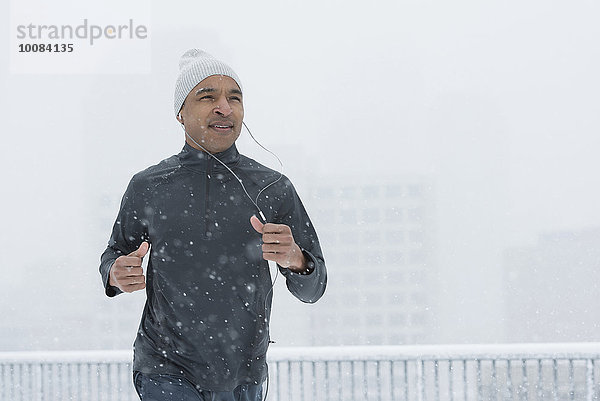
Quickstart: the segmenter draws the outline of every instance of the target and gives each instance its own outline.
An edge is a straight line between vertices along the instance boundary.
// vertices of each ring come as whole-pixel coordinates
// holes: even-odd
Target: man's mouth
[[[229,131],[233,128],[233,124],[229,122],[216,122],[209,124],[209,127],[217,131],[218,132],[225,133]]]

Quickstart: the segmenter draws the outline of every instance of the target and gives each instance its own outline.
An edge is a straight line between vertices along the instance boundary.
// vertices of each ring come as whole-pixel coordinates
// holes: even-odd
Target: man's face
[[[211,153],[221,152],[229,148],[240,135],[244,113],[242,94],[237,84],[230,76],[214,75],[203,80],[190,91],[185,100],[181,112],[182,119],[176,118],[184,124],[187,133],[204,148]],[[193,147],[199,147],[186,137],[186,141]]]

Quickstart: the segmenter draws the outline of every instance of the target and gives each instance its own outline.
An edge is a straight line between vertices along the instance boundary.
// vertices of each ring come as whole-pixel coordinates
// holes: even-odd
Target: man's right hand
[[[118,287],[121,291],[130,293],[145,288],[145,279],[142,267],[142,259],[147,253],[150,245],[146,242],[143,242],[137,250],[126,256],[121,256],[117,258],[111,267],[109,275],[109,284],[112,286]]]

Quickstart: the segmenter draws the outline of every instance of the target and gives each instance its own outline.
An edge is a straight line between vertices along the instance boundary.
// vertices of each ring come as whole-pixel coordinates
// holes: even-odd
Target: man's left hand
[[[306,259],[300,248],[295,242],[290,227],[286,225],[269,223],[264,224],[255,216],[251,216],[250,221],[251,225],[258,233],[262,234],[263,246],[262,244],[263,259],[267,260],[274,261],[279,265],[298,273],[306,271],[307,267]]]

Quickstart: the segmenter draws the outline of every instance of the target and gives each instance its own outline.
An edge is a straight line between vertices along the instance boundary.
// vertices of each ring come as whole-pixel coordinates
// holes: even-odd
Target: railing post
[[[342,373],[342,361],[337,360],[339,382],[338,389],[338,400],[341,401],[342,401],[342,390],[343,386]]]
[[[481,360],[477,358],[476,362],[477,372],[477,395],[478,393],[477,400],[479,401],[483,401],[482,377]]]
[[[394,375],[394,361],[392,360],[390,360],[390,399],[391,401],[395,401],[395,394]]]
[[[587,359],[586,364],[586,401],[593,401],[594,395],[594,364],[592,359]]]
[[[329,399],[329,395],[330,391],[329,386],[329,369],[330,361],[326,361],[324,362],[325,366],[325,399]]]
[[[281,362],[277,361],[275,364],[276,370],[276,388],[277,400],[281,400],[281,389],[280,370],[280,366]]]
[[[528,400],[529,390],[529,384],[527,370],[527,363],[526,359],[522,359],[521,363],[522,365],[522,397],[520,397],[523,401],[527,401]]]
[[[288,400],[292,400],[292,389],[291,370],[291,361],[289,361],[287,362],[288,380]]]
[[[312,361],[312,399],[315,401],[317,400],[316,391],[317,386],[316,365],[315,361]]]
[[[513,395],[514,391],[513,392],[512,375],[512,363],[510,359],[507,359],[507,387],[506,385],[507,391],[508,399],[511,400],[513,399]]]
[[[405,401],[408,401],[409,388],[408,371],[408,363],[406,360],[403,362],[404,370],[404,387]]]
[[[559,396],[558,391],[559,393],[558,386],[558,363],[557,359],[553,359],[553,397],[555,401],[559,401]]]
[[[416,359],[416,371],[417,389],[417,393],[418,401],[424,401],[425,397],[424,374],[424,361],[420,359]]]
[[[569,359],[569,386],[570,400],[574,401],[575,399],[575,389],[574,368],[574,364],[573,359]]]
[[[41,401],[45,401],[45,397],[44,384],[45,383],[44,376],[44,364],[42,363],[39,364],[40,372],[40,397]]]
[[[363,361],[363,398],[364,400],[368,400],[368,366],[367,361]]]
[[[439,395],[440,397],[439,390],[439,362],[437,359],[433,361],[434,365],[434,379],[435,401],[439,401]]]
[[[351,390],[352,398],[351,398],[353,401],[356,400],[355,393],[355,379],[354,381],[355,373],[355,361],[351,361]]]
[[[493,392],[493,396],[490,398],[494,401],[498,401],[498,386],[497,375],[496,360],[491,360],[492,366],[492,372],[491,370],[492,378],[492,382],[491,391]]]
[[[463,367],[463,400],[466,401],[467,401],[468,394],[468,390],[467,371],[467,361],[463,359],[462,363]]]
[[[58,371],[57,374],[58,386],[57,396],[58,394],[58,399],[62,399],[63,398],[62,385],[63,380],[62,377],[63,364],[61,363],[59,363],[57,367]]]
[[[453,363],[452,359],[449,360],[448,377],[449,397],[450,401],[454,401],[453,379]]]
[[[382,394],[381,387],[381,363],[380,361],[376,361],[377,381],[377,397],[378,401],[381,401]]]
[[[304,362],[302,361],[300,361],[300,379],[301,389],[300,387],[301,400],[303,401],[305,400],[304,395],[305,391],[304,380]]]
[[[537,399],[541,399],[543,398],[543,394],[542,367],[542,361],[540,358],[538,361],[538,368],[537,387]]]

